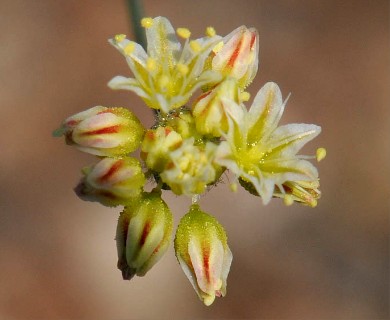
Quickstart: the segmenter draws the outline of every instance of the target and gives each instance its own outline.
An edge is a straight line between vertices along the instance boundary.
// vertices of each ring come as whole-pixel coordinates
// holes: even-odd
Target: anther
[[[236,192],[237,192],[238,187],[237,184],[238,183],[231,183],[230,186],[231,191]]]
[[[191,33],[189,29],[185,28],[177,28],[176,32],[178,36],[184,39],[188,39],[190,37]]]
[[[318,162],[324,159],[325,158],[327,153],[325,148],[318,148],[316,152],[316,157]]]
[[[210,26],[211,27],[207,27],[206,30],[206,34],[208,37],[212,37],[216,35],[216,32],[214,28]]]
[[[286,206],[290,206],[294,203],[293,196],[289,194],[286,194],[284,197],[284,203]]]
[[[149,17],[146,17],[142,19],[141,22],[142,27],[146,28],[150,28],[153,24],[153,19]]]
[[[240,97],[241,101],[245,102],[248,101],[249,101],[250,97],[250,93],[246,91],[244,91],[240,93]]]
[[[122,42],[126,37],[126,35],[124,34],[116,34],[114,38],[117,43]]]

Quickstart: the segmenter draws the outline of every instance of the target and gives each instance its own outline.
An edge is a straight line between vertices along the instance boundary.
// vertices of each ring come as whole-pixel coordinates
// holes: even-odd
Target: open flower
[[[200,146],[194,145],[194,138],[183,140],[183,143],[180,147],[169,154],[170,161],[167,164],[165,170],[159,175],[162,179],[171,189],[175,194],[179,195],[183,194],[188,195],[200,194],[204,192],[208,184],[213,182],[220,173],[220,168],[212,162],[217,147],[214,143],[209,142],[204,146]]]
[[[174,30],[168,19],[161,17],[143,19],[143,24],[146,28],[147,52],[138,44],[125,38],[125,35],[118,35],[109,42],[125,56],[129,66],[134,75],[134,79],[118,76],[112,79],[108,85],[113,89],[123,89],[133,91],[142,98],[149,107],[162,110],[165,114],[173,109],[178,108],[186,104],[193,92],[203,85],[218,82],[220,78],[218,73],[211,71],[204,71],[204,63],[215,44],[221,39],[219,36],[213,35],[190,41],[190,31],[181,27],[177,31],[178,35],[186,39],[183,49],[177,38]]]
[[[227,237],[223,228],[215,218],[208,214],[200,210],[199,205],[195,204],[191,206],[190,210],[180,221],[176,234],[174,242],[176,256],[185,274],[191,283],[199,298],[208,306],[214,302],[216,296],[218,297],[226,295],[226,282],[232,260],[232,254],[227,244]]]
[[[61,127],[54,132],[54,136],[60,136],[64,134],[67,144],[74,146],[81,151],[100,156],[118,156],[125,155],[136,150],[142,141],[144,129],[138,118],[132,112],[127,109],[118,107],[112,108],[97,106],[76,114],[66,119],[63,123]]]
[[[296,155],[298,151],[308,142],[320,133],[320,127],[309,124],[289,124],[278,127],[278,123],[284,110],[285,102],[283,102],[279,87],[274,83],[267,83],[257,94],[249,111],[242,105],[239,105],[230,100],[224,100],[229,122],[229,130],[225,137],[226,141],[222,142],[218,148],[215,162],[229,169],[244,181],[251,183],[266,204],[270,201],[276,186],[283,191],[282,184],[288,181],[312,181],[318,178],[317,169],[303,156]]]
[[[161,198],[161,192],[153,191],[150,193],[143,193],[140,199],[135,203],[124,209],[119,218],[117,227],[116,240],[118,255],[118,267],[122,272],[123,280],[130,280],[134,275],[143,276],[157,263],[168,249],[171,239],[173,224],[173,220],[172,215],[167,205]]]

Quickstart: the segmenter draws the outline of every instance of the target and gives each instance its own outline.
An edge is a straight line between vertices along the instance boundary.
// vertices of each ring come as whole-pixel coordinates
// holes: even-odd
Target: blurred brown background
[[[274,1],[205,0],[189,1],[165,0],[145,0],[145,10],[149,16],[168,16],[175,27],[185,26],[191,29],[194,37],[202,36],[206,26],[213,25],[222,36],[242,24],[257,27],[260,35],[260,70],[250,90],[253,94],[267,81],[277,81],[285,97],[292,92],[283,121],[314,123],[322,126],[324,132],[304,150],[312,155],[317,147],[326,146],[329,155],[319,166],[323,196],[317,208],[313,209],[297,205],[286,207],[277,199],[265,207],[258,199],[244,192],[231,194],[226,184],[212,190],[200,201],[204,210],[214,214],[226,228],[234,258],[228,281],[228,295],[207,308],[199,301],[180,268],[171,249],[146,277],[125,282],[116,268],[116,251],[114,237],[118,210],[80,201],[72,191],[80,176],[80,168],[93,162],[93,158],[64,145],[62,140],[52,138],[51,133],[67,116],[96,105],[130,107],[149,127],[153,121],[151,113],[133,93],[109,91],[105,83],[117,74],[130,75],[124,60],[106,41],[116,33],[130,34],[125,1],[28,0],[0,0],[0,104],[1,108],[0,211],[0,319],[36,318],[57,319],[188,319],[192,318],[325,319],[388,319],[389,315],[389,122],[390,111],[389,86],[389,1],[278,0]],[[164,194],[177,222],[188,207],[190,199]]]

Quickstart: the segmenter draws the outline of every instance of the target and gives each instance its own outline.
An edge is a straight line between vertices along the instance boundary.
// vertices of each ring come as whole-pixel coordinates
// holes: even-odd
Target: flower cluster
[[[277,84],[268,82],[258,92],[249,108],[244,105],[251,97],[245,89],[252,81],[258,69],[258,34],[255,29],[241,26],[224,37],[219,36],[212,27],[208,27],[204,37],[190,41],[191,32],[185,28],[174,29],[166,17],[143,18],[142,24],[146,31],[147,50],[121,33],[108,41],[125,57],[134,77],[115,76],[108,84],[112,89],[123,89],[132,91],[142,98],[146,105],[154,110],[156,122],[150,129],[145,128],[134,114],[126,108],[97,106],[69,117],[55,132],[55,136],[64,136],[66,143],[98,157],[97,163],[83,169],[83,177],[75,190],[80,199],[99,202],[110,207],[123,206],[124,210],[120,213],[116,236],[118,255],[118,266],[124,279],[130,280],[134,275],[144,276],[166,251],[171,242],[173,225],[172,213],[162,198],[162,190],[171,190],[174,194],[191,196],[193,200],[188,213],[183,216],[177,229],[174,244],[177,259],[200,299],[209,306],[215,298],[226,294],[226,282],[232,260],[225,230],[215,218],[201,209],[198,203],[199,196],[221,180],[221,175],[228,171],[232,172],[231,189],[235,192],[239,184],[266,204],[273,198],[282,198],[287,206],[295,202],[315,207],[320,194],[317,168],[308,160],[315,157],[298,155],[301,148],[320,133],[320,127],[309,124],[278,125],[286,103]],[[325,157],[326,150],[320,147],[317,151],[317,161]],[[140,150],[140,159],[130,156],[136,150]],[[155,184],[149,193],[145,188],[149,182]],[[196,93],[196,97],[190,101],[191,96]]]

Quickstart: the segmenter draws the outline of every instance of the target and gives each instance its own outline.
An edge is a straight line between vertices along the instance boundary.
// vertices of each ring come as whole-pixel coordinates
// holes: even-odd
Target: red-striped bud
[[[223,75],[233,77],[237,79],[240,87],[244,88],[250,84],[257,72],[258,66],[258,34],[256,29],[252,28],[247,28],[244,26],[240,26],[224,38],[222,47],[218,46],[214,49],[215,55],[212,61],[212,70],[221,72]]]
[[[166,126],[168,127],[159,127],[156,129],[151,129],[146,132],[141,148],[141,157],[146,163],[148,168],[154,171],[159,172],[163,171],[170,158],[169,156],[171,152],[175,150],[182,145],[183,139],[180,134],[173,130],[173,128]]]
[[[192,205],[190,210],[181,220],[177,230],[174,243],[176,255],[181,267],[195,290],[199,298],[208,306],[214,302],[216,296],[226,296],[226,282],[232,260],[232,254],[227,244],[227,237],[223,228],[214,217],[200,210],[199,205]]]
[[[136,150],[141,143],[144,133],[144,129],[138,118],[130,111],[124,108],[110,108],[97,106],[67,118],[59,129],[54,132],[55,136],[65,135],[67,144],[72,145],[82,151],[99,156],[116,156],[125,155]]]
[[[145,177],[142,171],[141,164],[136,158],[129,157],[123,158],[105,158],[93,166],[89,167],[83,169],[84,177],[76,188],[75,191],[80,198],[87,201],[96,201],[108,206],[127,205],[140,195],[143,186],[145,182]]]
[[[122,271],[123,280],[130,280],[134,275],[143,276],[158,262],[167,250],[170,244],[173,224],[173,220],[172,215],[167,205],[161,198],[161,192],[152,192],[150,193],[144,193],[138,201],[130,207],[126,207],[119,217],[117,228],[116,239],[118,255],[118,268]]]
[[[230,99],[238,103],[239,97],[239,93],[237,85],[237,81],[233,78],[228,78],[211,90],[201,95],[195,102],[193,111],[194,119],[195,117],[196,128],[199,132],[205,135],[210,135],[215,137],[219,137],[228,130],[228,122],[223,103],[221,99],[222,98]]]

